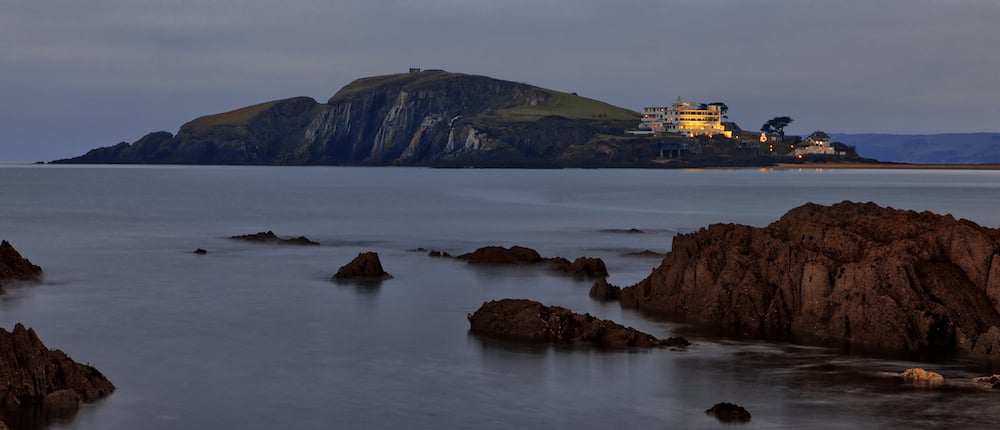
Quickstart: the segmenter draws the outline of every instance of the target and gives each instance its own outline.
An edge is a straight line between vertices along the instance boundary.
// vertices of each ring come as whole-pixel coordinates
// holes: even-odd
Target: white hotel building
[[[638,134],[667,133],[674,133],[681,134],[691,137],[702,135],[711,137],[715,135],[721,134],[731,138],[733,132],[725,130],[721,122],[722,116],[721,105],[705,105],[695,106],[678,97],[676,102],[669,106],[663,107],[644,107]]]

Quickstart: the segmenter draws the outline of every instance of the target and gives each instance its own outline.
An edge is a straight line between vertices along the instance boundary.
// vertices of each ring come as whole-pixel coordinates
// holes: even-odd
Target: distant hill
[[[929,135],[863,134],[834,134],[830,134],[833,140],[855,147],[860,156],[890,162],[930,164],[977,164],[1000,163],[1000,133],[933,134]]]
[[[83,155],[55,163],[238,164],[291,165],[497,165],[536,166],[594,163],[593,152],[579,149],[597,145],[600,136],[619,135],[639,122],[639,113],[573,94],[481,76],[433,70],[358,79],[343,88],[323,104],[305,96],[263,103],[223,113],[201,117],[182,125],[176,135],[163,131],[151,133],[133,143],[123,142],[113,146],[94,149]],[[577,153],[587,160],[576,162]]]

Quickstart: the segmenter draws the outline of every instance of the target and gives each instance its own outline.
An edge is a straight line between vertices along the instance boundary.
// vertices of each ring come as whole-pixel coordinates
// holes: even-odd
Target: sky
[[[90,149],[138,139],[150,131],[176,132],[182,124],[197,117],[272,100],[305,95],[323,102],[355,78],[408,71],[410,67],[433,68],[516,81],[579,94],[633,110],[670,103],[680,96],[691,102],[726,102],[730,119],[753,131],[773,116],[790,116],[794,120],[785,133],[936,133],[1000,131],[1000,0],[273,0],[0,0],[0,161],[46,161],[80,155]]]

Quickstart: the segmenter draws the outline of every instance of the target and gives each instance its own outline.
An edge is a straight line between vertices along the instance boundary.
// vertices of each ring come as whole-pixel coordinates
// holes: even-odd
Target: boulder
[[[594,283],[589,292],[589,296],[599,301],[613,301],[618,300],[621,294],[621,288],[610,284],[605,278],[600,278]]]
[[[561,257],[548,258],[547,260],[552,270],[577,277],[603,278],[609,276],[604,262],[600,258],[580,257],[575,260],[571,263],[566,259]]]
[[[32,264],[29,259],[24,258],[8,241],[4,240],[0,243],[0,288],[4,281],[32,280],[36,281],[41,279],[42,275],[42,270],[39,266]]]
[[[207,252],[206,250],[201,248],[198,248],[192,252],[197,255],[203,255],[207,254]]]
[[[923,369],[924,368],[912,368],[906,370],[899,375],[906,382],[916,386],[936,386],[944,383],[944,378],[941,374]]]
[[[518,246],[513,246],[510,248],[506,248],[499,246],[486,246],[478,249],[472,252],[458,256],[457,259],[464,260],[471,264],[502,265],[527,265],[540,263],[544,261],[538,252],[530,248]]]
[[[436,250],[432,250],[428,252],[428,256],[430,257],[441,258],[449,258],[452,256],[447,252],[440,251]]]
[[[332,278],[336,280],[378,281],[393,278],[383,268],[377,253],[373,252],[363,252],[347,264],[341,267]]]
[[[293,245],[301,245],[316,246],[320,245],[319,243],[302,236],[286,239],[281,238],[271,231],[261,232],[253,234],[231,236],[231,239],[247,241],[251,242],[280,244]]]
[[[617,349],[638,347],[642,348],[679,345],[676,338],[671,342],[660,340],[648,334],[640,332],[632,328],[622,326],[611,321],[598,319],[588,314],[574,313],[568,309],[556,306],[549,307],[535,301],[520,299],[506,299],[484,303],[475,313],[468,315],[472,332],[493,337],[534,342],[547,342],[559,344],[588,344],[599,347]]]
[[[58,393],[49,401],[64,404],[73,395],[64,391],[72,391],[82,402],[89,402],[111,394],[115,388],[98,370],[90,366],[76,363],[60,350],[50,350],[41,341],[33,330],[25,328],[22,324],[16,324],[13,330],[9,332],[0,327],[0,403],[6,406],[43,404],[48,396]]]
[[[720,325],[743,332],[775,336],[798,334],[889,351],[964,353],[1000,360],[1000,231],[946,215],[884,208],[872,203],[843,202],[830,206],[808,204],[791,210],[766,228],[721,223],[674,237],[672,249],[647,278],[621,292],[620,304],[694,322]]]
[[[721,402],[713,406],[709,409],[705,411],[707,415],[715,416],[720,422],[727,423],[746,423],[750,421],[752,417],[750,413],[743,407],[735,404],[725,402]]]

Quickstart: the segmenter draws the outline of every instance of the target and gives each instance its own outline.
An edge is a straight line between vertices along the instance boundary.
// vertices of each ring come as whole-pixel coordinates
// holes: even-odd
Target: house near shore
[[[629,134],[638,135],[644,135],[664,133],[680,134],[688,137],[703,136],[712,137],[716,135],[722,135],[728,138],[732,138],[734,134],[732,129],[728,129],[722,124],[723,110],[723,105],[718,103],[694,105],[678,97],[676,101],[669,106],[644,107],[638,130],[629,131]]]
[[[800,158],[833,155],[834,156],[843,156],[844,152],[836,150],[833,146],[829,135],[822,131],[815,131],[809,136],[796,146],[792,153],[793,156]]]

